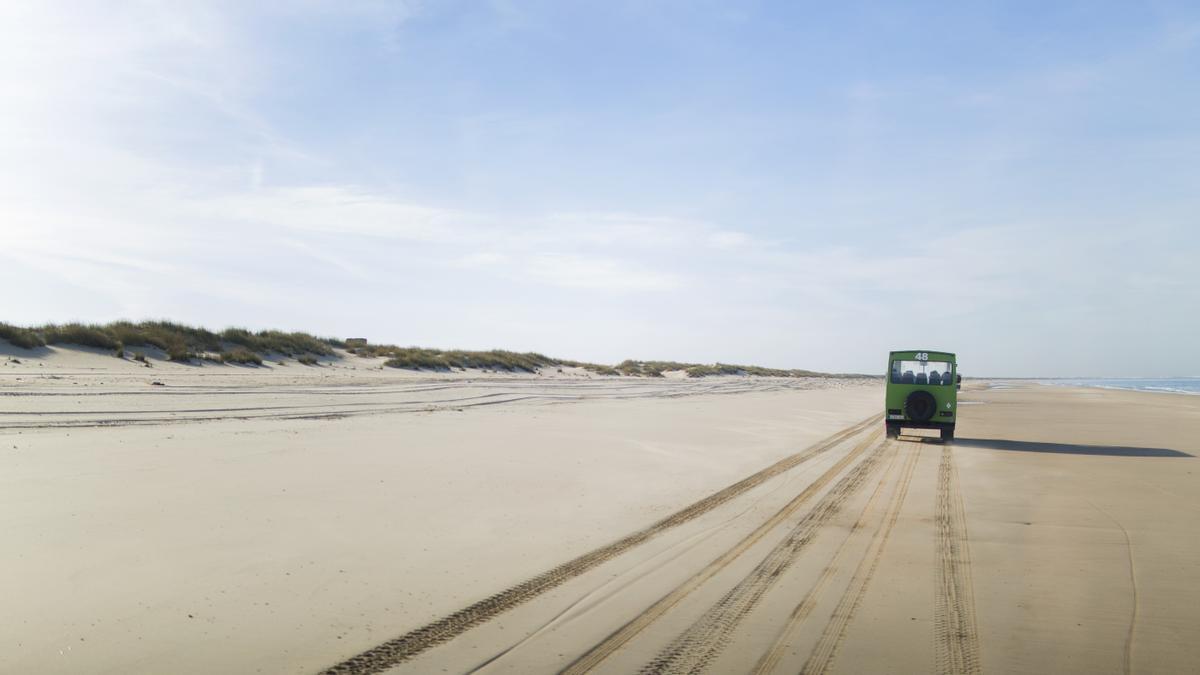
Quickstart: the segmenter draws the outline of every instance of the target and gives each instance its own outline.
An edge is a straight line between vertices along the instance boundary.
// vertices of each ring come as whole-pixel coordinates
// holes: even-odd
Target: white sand
[[[402,373],[350,358],[317,369],[290,364],[266,369],[160,364],[148,370],[98,354],[67,350],[0,366],[0,525],[8,547],[1,562],[0,672],[315,672],[360,655],[343,672],[631,672],[653,663],[658,672],[1189,672],[1200,662],[1200,570],[1196,563],[1200,538],[1200,397],[1030,386],[964,388],[957,441],[952,446],[910,437],[885,442],[878,419],[883,386],[842,381],[717,378],[710,380],[602,378],[575,371],[534,376]],[[725,488],[783,459],[759,481]],[[621,539],[660,521],[646,536]]]
[[[153,368],[82,350],[51,350],[0,366],[0,524],[7,544],[0,584],[4,604],[0,672],[312,672],[645,525],[875,411],[880,390],[846,383],[725,378],[698,381],[558,376],[442,375],[404,373],[350,357],[339,367],[278,366],[268,369],[155,363]]]

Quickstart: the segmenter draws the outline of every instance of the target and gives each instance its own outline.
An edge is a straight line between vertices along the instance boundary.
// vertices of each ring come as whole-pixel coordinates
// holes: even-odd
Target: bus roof
[[[913,350],[894,350],[888,353],[891,355],[904,354],[911,354],[919,352],[923,352],[931,354],[936,354],[940,356],[949,356],[953,361],[956,357],[955,353],[936,350],[926,349],[915,349]]]

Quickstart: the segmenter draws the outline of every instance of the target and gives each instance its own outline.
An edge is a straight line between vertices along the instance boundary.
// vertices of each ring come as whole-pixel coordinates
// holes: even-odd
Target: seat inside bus
[[[911,370],[909,371],[905,371],[901,379],[902,384],[914,384],[914,374]]]
[[[919,385],[923,385],[928,384],[928,379],[926,373],[917,373],[915,379],[915,384]]]
[[[936,385],[941,384],[941,376],[939,372],[933,369],[928,376],[929,384]]]

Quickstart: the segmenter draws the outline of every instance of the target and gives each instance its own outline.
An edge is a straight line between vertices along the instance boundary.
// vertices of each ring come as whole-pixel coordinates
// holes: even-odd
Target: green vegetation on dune
[[[799,369],[779,369],[756,366],[717,363],[713,364],[703,364],[666,361],[644,361],[626,360],[615,368],[623,375],[634,376],[661,377],[667,371],[684,371],[688,377],[695,378],[724,375],[794,378],[803,377],[859,377],[855,375],[838,375]]]
[[[272,330],[260,331],[255,333],[239,328],[230,328],[220,333],[220,339],[230,343],[236,344],[256,353],[274,352],[286,355],[303,354],[314,354],[328,356],[334,355],[333,346],[341,346],[341,341],[318,338],[310,334],[295,332],[291,333]]]
[[[560,361],[535,353],[519,353],[502,350],[478,351],[453,350],[447,351],[413,347],[375,346],[367,355],[388,357],[383,365],[395,368],[418,369],[430,369],[473,368],[489,370],[502,370],[512,372],[535,372],[543,367],[560,365]]]
[[[690,368],[697,367],[698,364],[669,361],[646,361],[626,360],[616,367],[621,374],[631,376],[663,377],[663,373],[670,371],[686,371]]]
[[[98,326],[71,323],[60,325],[48,325],[38,330],[47,344],[71,344],[106,349],[116,349],[121,340]]]
[[[477,352],[456,350],[448,351],[412,347],[402,348],[391,346],[370,345],[356,349],[361,356],[389,357],[384,365],[392,368],[445,370],[455,368],[472,368],[532,372],[544,367],[577,367],[599,375],[638,377],[663,377],[665,372],[680,371],[693,378],[721,375],[797,378],[802,377],[861,377],[857,375],[828,374],[799,369],[781,369],[717,363],[712,365],[669,361],[646,361],[626,360],[615,366],[552,358],[536,353],[517,353],[499,350]]]
[[[806,370],[794,369],[775,369],[756,366],[750,366],[718,363],[711,365],[694,365],[686,369],[688,377],[702,377],[714,375],[740,375],[774,377],[816,377],[825,376],[824,374]]]
[[[615,366],[554,358],[536,352],[444,350],[381,344],[355,344],[351,348],[342,340],[318,337],[307,333],[266,330],[254,332],[243,328],[229,328],[220,332],[166,321],[117,321],[106,324],[73,323],[26,327],[0,323],[0,339],[22,348],[31,349],[48,345],[71,344],[109,350],[122,359],[132,347],[154,347],[165,353],[169,360],[184,362],[200,359],[223,363],[263,365],[263,356],[275,354],[294,357],[303,365],[319,365],[317,356],[339,358],[336,348],[364,357],[384,358],[384,366],[401,369],[422,370],[472,369],[534,373],[543,368],[575,367],[603,376],[663,377],[665,372],[683,372],[691,378],[725,375],[773,377],[865,377],[857,375],[837,375],[797,369],[781,369],[719,363],[705,364],[670,361],[626,360]],[[133,359],[145,362],[145,354],[135,349]]]
[[[465,350],[443,350],[426,348],[368,344],[347,350],[362,357],[386,357],[385,366],[403,369],[427,369],[440,370],[468,368],[514,372],[535,372],[544,367],[579,367],[599,374],[614,375],[620,374],[610,366],[549,357],[535,352],[520,353],[506,350],[473,351]]]
[[[164,321],[146,321],[140,322],[118,321],[102,325],[74,323],[45,325],[25,328],[0,323],[0,337],[19,347],[32,348],[52,344],[72,344],[110,350],[123,355],[126,347],[138,346],[160,348],[172,361],[187,361],[197,358],[207,358],[238,363],[253,363],[252,354],[261,365],[261,355],[268,353],[291,355],[315,354],[332,357],[334,346],[340,346],[340,341],[318,338],[307,333],[274,331],[253,332],[238,328],[230,328],[218,334],[210,330]],[[209,353],[218,353],[220,357],[208,357]]]
[[[614,376],[622,374],[617,369],[611,366],[600,364],[570,360],[560,360],[558,365],[563,366],[580,368],[599,375],[610,375]]]
[[[13,345],[25,349],[32,349],[46,345],[44,339],[35,331],[31,329],[15,326],[5,323],[0,323],[0,339],[6,340]]]
[[[239,348],[231,351],[221,352],[219,359],[223,363],[263,365],[263,359],[259,355],[247,350],[243,348]]]

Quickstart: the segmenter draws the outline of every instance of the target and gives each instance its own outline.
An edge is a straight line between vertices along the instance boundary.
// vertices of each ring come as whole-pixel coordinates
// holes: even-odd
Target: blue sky
[[[8,2],[0,10],[0,149],[1,319],[17,323],[164,317],[207,325],[290,328],[426,346],[529,349],[579,359],[667,358],[877,372],[891,348],[927,347],[958,351],[965,372],[1022,375],[1200,375],[1200,271],[1200,11],[1193,3],[935,3],[511,2],[88,3]]]

